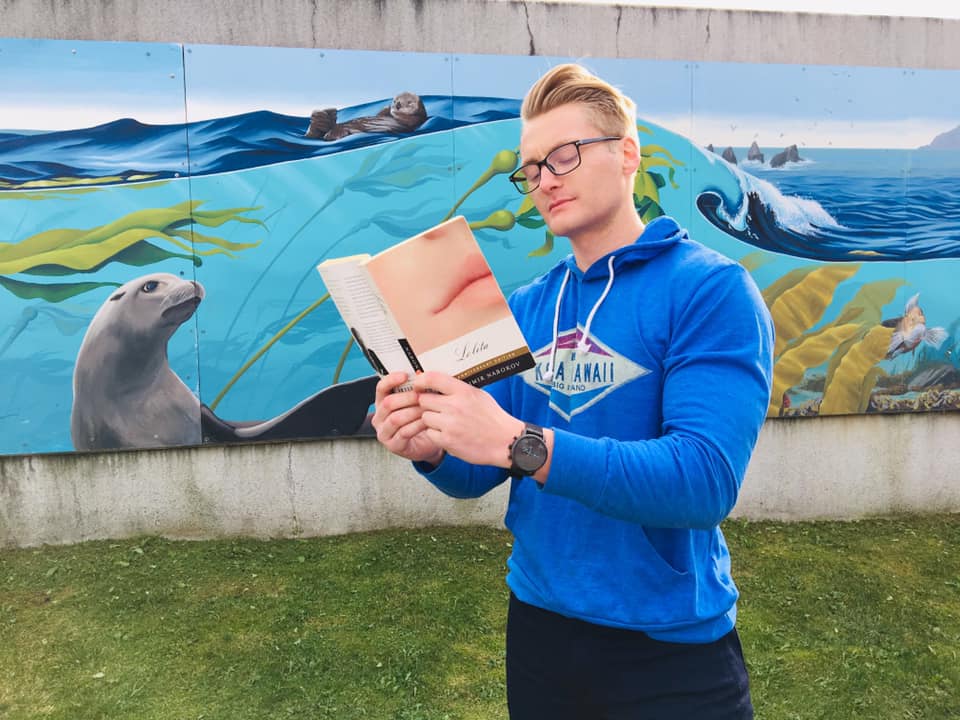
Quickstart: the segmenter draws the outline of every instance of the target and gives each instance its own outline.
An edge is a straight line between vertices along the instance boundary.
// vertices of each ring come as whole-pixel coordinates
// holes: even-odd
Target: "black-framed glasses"
[[[555,148],[541,161],[528,163],[522,166],[508,177],[520,194],[529,194],[538,188],[541,180],[542,169],[544,165],[553,175],[558,176],[569,174],[579,167],[581,163],[580,147],[596,143],[621,140],[623,136],[604,136],[584,139],[565,143]]]

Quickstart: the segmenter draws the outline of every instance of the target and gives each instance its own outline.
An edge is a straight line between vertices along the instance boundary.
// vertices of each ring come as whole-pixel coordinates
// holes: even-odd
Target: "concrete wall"
[[[191,0],[0,0],[1,34],[8,37],[148,41],[406,51],[649,58],[675,60],[868,65],[937,68],[960,68],[960,20],[945,20],[621,6],[581,5],[574,2],[491,0],[212,0],[201,4]]]
[[[230,0],[143,2],[139,0],[0,0],[4,37],[155,41],[410,51],[648,58],[656,59],[960,68],[960,21],[670,9],[480,0],[282,0],[236,3]],[[373,440],[354,440],[194,448],[88,455],[75,454],[0,458],[0,545],[33,545],[152,533],[188,538],[238,534],[266,537],[331,534],[393,526],[458,523],[500,524],[505,500],[503,489],[478,502],[452,501],[431,490],[406,464],[387,455]],[[960,415],[914,414],[770,421],[766,424],[735,515],[756,519],[848,518],[896,512],[960,512],[960,487],[954,468],[960,467]]]

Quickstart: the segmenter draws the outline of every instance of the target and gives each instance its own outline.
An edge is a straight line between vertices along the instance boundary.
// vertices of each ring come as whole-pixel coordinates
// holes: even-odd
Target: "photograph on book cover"
[[[420,355],[511,316],[501,290],[487,262],[473,239],[468,225],[462,217],[416,236],[372,258],[365,265],[380,293],[415,352]]]

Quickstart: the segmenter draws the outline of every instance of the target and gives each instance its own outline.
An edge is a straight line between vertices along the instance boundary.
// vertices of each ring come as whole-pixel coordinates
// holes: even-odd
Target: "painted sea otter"
[[[376,133],[410,133],[422,125],[427,119],[426,109],[420,97],[412,92],[402,92],[393,98],[391,104],[383,108],[374,116],[365,116],[352,119],[342,123],[337,122],[337,109],[331,108],[314,111],[311,115],[311,122],[304,136],[311,139],[321,139],[329,141],[337,140],[352,134],[364,132]]]

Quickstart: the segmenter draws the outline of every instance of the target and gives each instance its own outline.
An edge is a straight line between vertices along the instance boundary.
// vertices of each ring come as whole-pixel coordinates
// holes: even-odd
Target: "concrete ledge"
[[[442,495],[412,470],[409,464],[387,453],[373,439],[344,439],[333,441],[202,447],[131,452],[0,457],[0,546],[30,546],[152,534],[180,538],[321,536],[396,527],[475,524],[502,526],[507,494],[506,484],[480,500],[455,500]],[[764,428],[733,516],[755,520],[850,519],[907,512],[960,512],[960,483],[956,482],[960,414],[925,414],[921,415],[861,416],[769,421]]]
[[[506,486],[478,501],[459,501],[443,496],[413,471],[410,465],[385,452],[373,439],[181,448],[128,452],[0,457],[0,546],[27,546],[72,543],[95,539],[129,537],[147,534],[192,539],[239,536],[266,538],[330,535],[392,527],[414,527],[436,525],[500,524],[506,501]]]
[[[735,516],[755,519],[807,520],[822,519],[849,519],[904,513],[960,513],[960,484],[956,480],[957,454],[956,438],[960,436],[960,414],[928,413],[903,415],[831,417],[767,421],[750,466]]]

